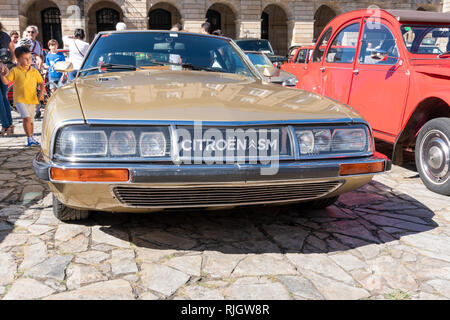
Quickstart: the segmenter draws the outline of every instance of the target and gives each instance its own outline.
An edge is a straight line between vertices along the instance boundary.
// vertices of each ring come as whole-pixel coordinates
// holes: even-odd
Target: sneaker
[[[27,140],[27,147],[38,146],[41,144],[37,141],[33,139],[35,138],[31,137],[28,137]]]

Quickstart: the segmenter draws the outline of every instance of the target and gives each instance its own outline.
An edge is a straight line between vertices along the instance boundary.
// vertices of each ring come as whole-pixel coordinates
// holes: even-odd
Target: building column
[[[144,30],[148,28],[147,6],[145,1],[135,0],[128,0],[125,5],[121,6],[123,13],[124,21],[127,25],[127,29],[135,29]]]
[[[236,29],[236,38],[260,38],[261,36],[261,19],[255,20],[247,20],[237,19],[236,21],[235,19]]]
[[[450,12],[450,0],[443,0],[443,12]]]
[[[289,46],[298,45],[311,45],[313,40],[314,28],[314,21],[299,21],[290,20],[288,23],[288,37],[290,31],[293,37],[287,38],[291,40]]]
[[[201,31],[201,25],[206,21],[206,17],[205,19],[198,20],[188,19],[183,19],[184,23],[183,22],[184,30],[186,31],[198,33],[202,32]]]

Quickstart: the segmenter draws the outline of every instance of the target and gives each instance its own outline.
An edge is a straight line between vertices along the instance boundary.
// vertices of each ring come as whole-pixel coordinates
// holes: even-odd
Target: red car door
[[[364,27],[358,56],[353,74],[352,85],[348,104],[357,110],[370,123],[377,137],[390,141],[394,141],[396,136],[399,131],[409,85],[409,73],[405,62],[400,57],[406,53],[398,51],[404,49],[396,43],[402,40],[399,30],[395,30],[388,22],[383,19],[367,18]],[[400,39],[396,42],[395,38]]]
[[[347,103],[348,96],[350,91],[353,73],[353,69],[358,42],[361,24],[361,19],[359,18],[350,21],[340,27],[337,31],[328,48],[320,70],[321,72],[322,94],[344,103]]]
[[[304,74],[301,78],[298,78],[299,82],[298,81],[297,88],[298,88],[318,93],[322,93],[322,85],[321,80],[322,80],[320,75],[322,66],[322,59],[324,55],[328,42],[332,34],[332,28],[330,27],[325,31],[323,32],[313,52]]]

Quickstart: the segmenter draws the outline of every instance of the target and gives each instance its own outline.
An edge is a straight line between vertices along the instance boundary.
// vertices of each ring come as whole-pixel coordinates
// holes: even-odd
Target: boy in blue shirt
[[[61,80],[62,73],[55,71],[54,66],[55,63],[61,61],[65,61],[65,57],[63,53],[58,51],[58,44],[57,40],[52,39],[48,41],[48,46],[50,51],[47,55],[45,60],[45,64],[48,68],[49,88],[52,92],[52,93],[57,89],[60,78]]]

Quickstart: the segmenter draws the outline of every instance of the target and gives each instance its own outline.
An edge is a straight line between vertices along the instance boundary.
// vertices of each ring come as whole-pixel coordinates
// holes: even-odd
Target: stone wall
[[[269,38],[276,51],[281,54],[285,54],[289,46],[294,45],[309,44],[327,21],[314,21],[314,17],[320,7],[324,5],[331,9],[334,15],[357,9],[365,8],[371,5],[376,5],[381,8],[416,9],[420,8],[433,11],[450,11],[450,0],[386,0],[370,1],[366,0],[348,1],[336,0],[332,1],[322,0],[170,0],[166,1],[154,0],[18,0],[0,0],[0,20],[7,31],[16,30],[23,31],[28,24],[35,24],[41,28],[40,11],[49,7],[58,7],[61,14],[61,26],[63,35],[72,34],[75,28],[84,28],[88,39],[92,39],[96,32],[96,10],[103,8],[112,8],[119,12],[121,20],[127,23],[129,29],[147,29],[149,25],[149,12],[157,8],[165,9],[171,13],[172,23],[182,22],[188,31],[198,32],[202,23],[206,20],[206,11],[212,7],[222,15],[222,31],[232,37],[261,37],[261,15],[265,10],[269,15]],[[42,42],[42,33],[39,38]]]

